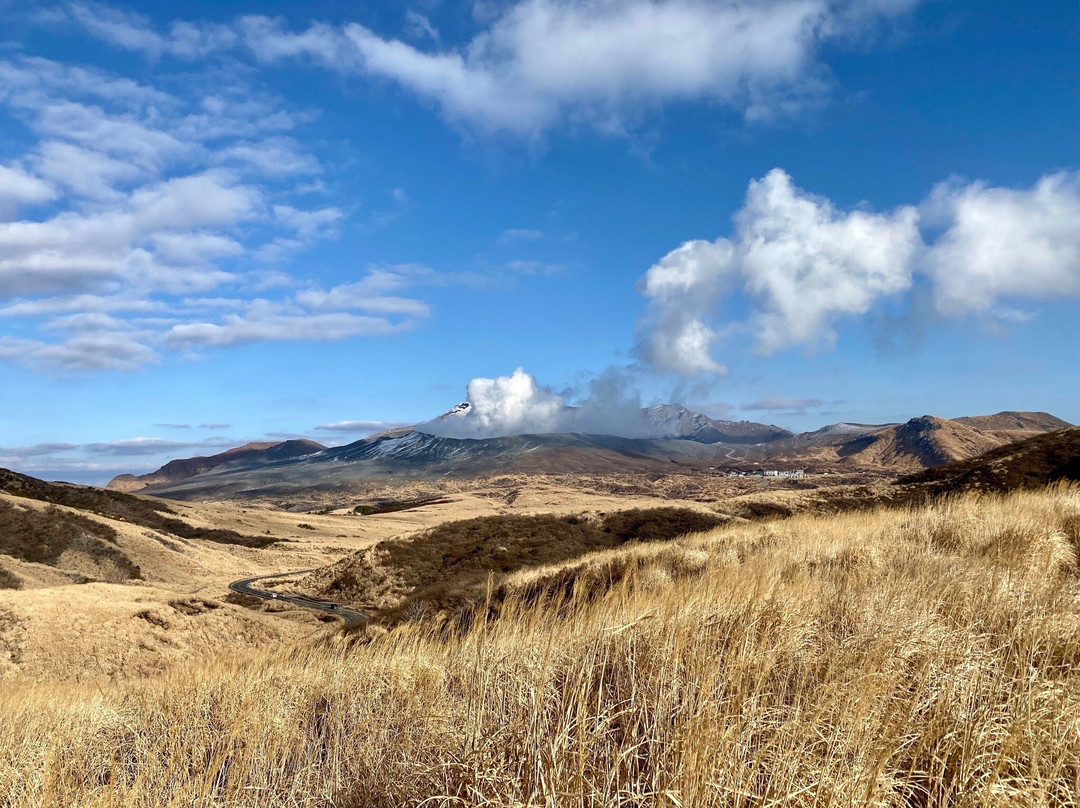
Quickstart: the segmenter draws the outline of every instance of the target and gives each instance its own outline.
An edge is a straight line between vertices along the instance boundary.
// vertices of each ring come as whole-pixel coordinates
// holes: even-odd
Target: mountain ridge
[[[1022,428],[983,432],[963,422],[923,415],[900,424],[870,425],[848,423],[831,425],[809,433],[753,444],[723,442],[707,443],[687,437],[648,439],[577,433],[517,435],[491,438],[457,438],[434,435],[410,428],[392,430],[311,455],[268,462],[253,467],[220,469],[181,481],[150,486],[147,493],[180,499],[271,494],[308,488],[330,487],[364,479],[422,479],[477,477],[505,473],[566,474],[709,472],[808,468],[815,471],[864,472],[897,476],[971,457],[1014,441],[1014,436],[1042,434],[1064,421],[1042,414],[1011,413],[1008,425]],[[992,425],[996,416],[975,416]]]
[[[144,475],[123,474],[115,477],[105,486],[109,490],[127,492],[138,491],[148,486],[179,481],[203,474],[225,465],[257,463],[303,456],[326,449],[325,445],[306,439],[291,439],[282,441],[250,442],[214,455],[171,460],[155,471]]]

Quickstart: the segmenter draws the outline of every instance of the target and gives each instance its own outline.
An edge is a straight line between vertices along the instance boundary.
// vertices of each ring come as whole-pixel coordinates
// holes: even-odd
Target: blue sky
[[[1080,325],[1080,12],[1074,2],[1015,3],[936,0],[624,0],[360,4],[329,2],[184,4],[0,3],[0,464],[44,476],[91,481],[252,440],[299,434],[341,444],[385,423],[422,421],[461,400],[471,379],[505,377],[521,366],[537,380],[513,401],[491,399],[492,412],[526,413],[557,395],[570,404],[619,392],[620,404],[681,401],[719,415],[805,429],[840,420],[873,422],[1034,408],[1080,422]]]

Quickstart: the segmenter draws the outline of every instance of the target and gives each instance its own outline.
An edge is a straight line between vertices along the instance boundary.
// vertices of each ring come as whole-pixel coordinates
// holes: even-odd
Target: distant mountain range
[[[523,435],[476,439],[437,436],[415,427],[402,427],[329,449],[309,441],[288,441],[277,444],[252,444],[208,458],[173,461],[151,475],[117,477],[109,487],[130,490],[145,486],[147,493],[181,499],[254,496],[345,484],[361,479],[465,477],[507,473],[670,473],[677,470],[737,470],[806,468],[812,471],[871,471],[899,476],[965,459],[1020,440],[1071,426],[1067,422],[1045,413],[1006,412],[951,420],[926,415],[900,424],[837,423],[812,432],[796,434],[773,425],[716,420],[677,404],[644,409],[642,414],[660,438],[630,438],[578,433]],[[469,405],[459,405],[439,418],[466,417]]]
[[[772,425],[768,425],[747,421],[717,420],[691,410],[680,404],[671,404],[645,408],[642,412],[647,423],[655,429],[659,438],[682,438],[710,444],[718,443],[747,444],[765,443],[794,436],[791,431]]]
[[[141,475],[123,474],[113,478],[106,487],[111,490],[126,492],[136,491],[151,485],[158,485],[181,481],[203,474],[223,466],[236,467],[247,467],[273,461],[299,457],[321,451],[328,447],[314,441],[302,439],[273,442],[253,442],[210,456],[171,460],[155,472]]]

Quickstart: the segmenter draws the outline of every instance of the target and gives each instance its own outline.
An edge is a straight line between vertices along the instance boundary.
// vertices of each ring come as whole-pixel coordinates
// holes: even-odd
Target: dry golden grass
[[[610,551],[558,566],[520,573],[491,595],[500,616],[456,632],[454,619],[417,621],[371,639],[224,659],[151,681],[102,689],[59,685],[10,688],[0,692],[0,804],[65,806],[496,806],[1073,805],[1080,789],[1080,597],[1076,553],[1080,537],[1080,487],[1062,487],[995,498],[969,497],[920,510],[888,510],[730,526],[673,542]]]

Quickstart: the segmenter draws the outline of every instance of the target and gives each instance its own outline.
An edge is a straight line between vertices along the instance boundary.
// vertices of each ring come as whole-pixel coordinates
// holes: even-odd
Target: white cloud
[[[744,206],[734,215],[735,229],[731,239],[686,242],[647,271],[638,288],[651,302],[639,325],[637,352],[658,370],[692,375],[722,371],[709,352],[718,333],[709,326],[731,289],[739,289],[750,308],[749,319],[727,326],[755,334],[758,352],[766,354],[792,347],[832,347],[837,321],[864,316],[878,301],[908,292],[917,273],[927,278],[940,316],[985,315],[1000,325],[1028,321],[1033,313],[1008,305],[1012,300],[1080,297],[1080,173],[1061,172],[1044,176],[1030,189],[992,188],[983,183],[937,185],[920,207],[903,206],[888,214],[864,210],[840,211],[828,200],[798,189],[786,173],[776,168],[760,180],[751,181]],[[918,227],[939,230],[927,246]]]
[[[204,228],[215,229],[231,226],[253,216],[260,201],[256,189],[234,184],[228,177],[205,174],[171,179],[138,189],[112,209],[87,215],[68,210],[42,222],[22,221],[0,225],[0,295],[108,290],[116,283],[134,285],[147,291],[174,291],[212,288],[230,277],[212,265],[172,266],[162,260],[172,253],[205,254],[209,242],[219,253],[225,242],[207,238]],[[156,238],[165,249],[160,257],[148,248]]]
[[[473,379],[467,385],[466,396],[468,407],[418,426],[417,430],[430,434],[458,438],[483,438],[527,434],[572,433],[611,435],[634,438],[664,436],[665,426],[648,420],[642,408],[640,396],[634,386],[631,374],[624,368],[610,368],[589,380],[587,400],[571,407],[563,396],[540,384],[533,376],[518,368],[509,376]]]
[[[535,135],[559,123],[585,123],[605,131],[621,132],[648,108],[674,101],[704,101],[734,109],[753,121],[794,114],[820,97],[829,85],[827,71],[817,58],[821,47],[865,39],[918,4],[919,0],[735,0],[719,3],[702,0],[575,0],[520,0],[478,17],[484,28],[462,47],[439,49],[440,34],[426,17],[412,9],[406,11],[406,37],[430,42],[437,50],[423,50],[402,40],[389,39],[355,22],[338,27],[316,22],[300,33],[285,29],[281,20],[260,16],[243,16],[230,25],[173,21],[167,34],[157,31],[146,18],[95,4],[73,4],[70,16],[95,37],[154,59],[166,55],[190,59],[242,44],[263,63],[303,56],[335,71],[387,79],[438,105],[447,117],[486,130]]]
[[[153,437],[137,437],[106,442],[89,443],[82,446],[83,450],[95,454],[122,456],[154,455],[164,452],[174,452],[178,450],[205,449],[218,450],[232,446],[231,442],[216,439],[200,441],[176,441]]]
[[[903,207],[888,215],[859,211],[839,212],[827,199],[812,196],[795,188],[788,174],[776,168],[760,180],[751,181],[745,205],[735,217],[738,242],[738,262],[745,281],[745,291],[758,303],[754,323],[760,352],[769,353],[796,345],[829,346],[836,339],[832,324],[837,317],[861,315],[879,298],[905,291],[911,284],[911,263],[922,243],[917,226],[918,214],[914,207]]]
[[[339,30],[329,25],[318,23],[312,25],[304,32],[298,34],[286,31],[282,28],[281,21],[263,16],[251,15],[239,19],[237,24],[244,42],[261,62],[305,56],[314,58],[326,65],[344,68],[350,64],[356,65],[355,50]]]
[[[234,346],[260,341],[334,341],[356,336],[377,336],[393,334],[412,327],[412,322],[408,320],[393,322],[385,318],[359,315],[348,312],[313,313],[288,305],[265,300],[254,300],[244,314],[227,314],[220,323],[202,322],[185,323],[171,327],[165,337],[166,345],[171,349],[189,351],[201,348]]]
[[[1030,189],[1019,190],[989,187],[981,182],[967,185],[945,184],[937,186],[924,206],[931,217],[948,225],[926,255],[924,269],[934,282],[934,298],[938,312],[947,316],[991,312],[1000,299],[1074,297],[1080,295],[1080,173],[1061,173],[1044,176]]]
[[[506,243],[510,243],[518,241],[537,241],[543,238],[544,234],[542,230],[523,228],[512,228],[504,230],[500,237],[500,242]]]
[[[650,311],[643,320],[638,349],[645,359],[658,370],[689,375],[726,373],[726,367],[714,361],[709,352],[715,334],[703,321],[710,313],[718,298],[727,291],[736,270],[733,244],[722,238],[714,242],[700,240],[687,242],[664,257],[648,271],[639,284],[639,291],[651,300]]]
[[[93,35],[116,46],[141,53],[152,58],[168,55],[186,59],[192,59],[229,47],[236,39],[236,33],[227,26],[208,23],[174,22],[168,34],[163,35],[154,31],[145,17],[127,12],[99,3],[73,3],[67,6],[72,19]]]
[[[142,312],[158,310],[164,308],[164,303],[140,298],[125,297],[118,295],[68,295],[24,300],[17,300],[0,308],[0,316],[13,316],[32,317],[55,314],[99,311],[103,312],[120,311]]]
[[[115,333],[94,331],[89,333],[80,333],[61,343],[49,343],[37,340],[0,336],[0,359],[17,361],[33,369],[46,368],[65,372],[78,371],[119,370],[126,371],[135,370],[158,361],[157,354],[153,349],[139,341],[136,336],[126,332]]]
[[[742,411],[799,411],[822,406],[824,402],[822,400],[810,398],[804,399],[781,397],[767,397],[750,402],[743,403],[741,407]]]
[[[338,310],[354,310],[383,315],[400,315],[406,317],[421,318],[430,315],[430,307],[426,302],[389,293],[403,290],[411,286],[451,282],[455,279],[443,276],[426,266],[417,264],[402,264],[383,266],[371,266],[359,281],[338,285],[329,289],[309,288],[296,294],[295,301],[301,306],[313,311]]]
[[[167,93],[108,73],[17,55],[0,60],[0,102],[38,138],[26,153],[0,171],[0,318],[26,318],[10,336],[0,337],[0,359],[63,372],[82,370],[131,370],[159,361],[164,351],[239,344],[259,339],[339,339],[350,335],[395,333],[429,314],[427,304],[395,294],[372,293],[363,300],[332,300],[314,309],[286,296],[272,302],[209,294],[227,286],[237,295],[272,286],[294,288],[299,284],[285,272],[264,273],[251,263],[270,253],[281,259],[336,233],[345,215],[337,206],[303,209],[281,187],[283,177],[321,172],[320,162],[287,132],[313,115],[283,110],[281,100],[251,88],[243,74],[187,72],[180,94]],[[98,35],[152,55],[181,55],[202,29],[174,23],[167,38],[153,33],[142,18],[114,13],[103,5],[72,6]],[[407,287],[418,273],[399,269],[375,271],[364,279],[371,286]],[[40,217],[13,220],[20,206],[51,203]],[[176,297],[203,294],[198,303]]]
[[[314,210],[299,210],[289,205],[274,205],[273,210],[274,214],[278,221],[295,231],[300,238],[308,239],[320,236],[328,232],[332,232],[337,224],[344,218],[344,213],[339,208],[331,207]]]
[[[425,302],[410,298],[372,293],[372,284],[363,281],[355,283],[339,285],[328,290],[310,289],[296,294],[296,301],[312,310],[336,309],[357,310],[380,314],[395,314],[426,318],[430,312],[430,307]]]
[[[40,143],[34,158],[38,172],[45,178],[57,185],[63,186],[76,196],[94,200],[107,201],[120,199],[123,193],[117,186],[147,176],[145,170],[129,161],[114,158],[105,153],[62,141],[51,140]]]
[[[465,417],[430,422],[422,427],[426,433],[457,437],[491,437],[521,434],[558,432],[563,421],[565,405],[562,397],[540,385],[533,376],[518,368],[510,376],[472,379],[467,386],[467,399],[471,406]]]
[[[639,290],[652,301],[639,335],[639,351],[657,369],[690,375],[724,372],[709,351],[717,333],[706,324],[729,289],[738,284],[754,306],[750,326],[756,335],[758,351],[766,354],[797,345],[813,347],[831,344],[835,338],[833,323],[838,318],[864,314],[877,299],[904,291],[911,285],[911,264],[921,245],[916,208],[904,207],[890,214],[838,210],[827,200],[809,195],[795,187],[787,173],[776,168],[760,180],[751,181],[744,206],[735,216],[736,229],[732,240],[686,242],[646,272]]]
[[[524,0],[509,6],[464,48],[427,52],[399,40],[386,39],[355,22],[340,29],[320,24],[296,34],[282,30],[278,21],[248,17],[243,23],[245,42],[262,61],[305,55],[333,69],[388,78],[438,105],[448,117],[491,130],[537,133],[562,120],[586,121],[600,128],[618,130],[642,108],[677,100],[704,100],[739,110],[751,118],[766,118],[799,108],[802,98],[819,94],[825,83],[815,55],[824,42],[846,40],[910,9],[918,0],[873,3],[838,0],[775,0],[763,3],[745,2],[711,3],[700,0],[583,0],[571,3],[552,0]]]
[[[408,422],[367,420],[347,420],[338,422],[316,426],[315,430],[348,433],[355,433],[370,434],[401,427],[408,426]]]
[[[8,221],[21,206],[40,204],[50,201],[57,196],[56,190],[48,183],[42,179],[32,175],[20,168],[0,165],[0,221]]]
[[[281,176],[318,174],[321,170],[321,165],[313,156],[305,152],[296,139],[285,137],[275,137],[256,142],[247,142],[228,147],[218,152],[217,159],[224,164],[235,166],[240,170],[253,169],[260,175],[274,177]]]
[[[406,35],[415,40],[429,38],[437,43],[441,39],[438,30],[433,26],[428,17],[412,9],[406,10]]]

